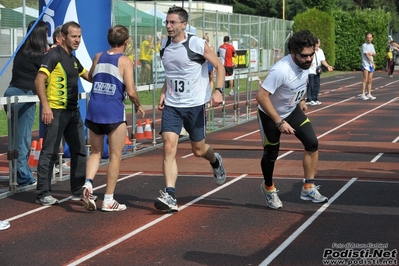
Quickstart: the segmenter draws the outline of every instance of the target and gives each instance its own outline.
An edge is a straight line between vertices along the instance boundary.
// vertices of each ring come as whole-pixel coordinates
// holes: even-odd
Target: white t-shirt
[[[370,43],[364,43],[362,46],[362,66],[367,69],[369,69],[371,67],[371,63],[367,57],[366,57],[365,53],[371,52],[375,53],[374,45]],[[373,56],[370,57],[373,59]]]
[[[210,101],[211,91],[209,86],[208,69],[206,61],[203,57],[204,51],[205,40],[202,39],[195,36],[191,36],[187,44],[188,36],[186,32],[186,38],[184,41],[177,43],[172,42],[165,48],[168,38],[166,38],[162,41],[161,50],[164,49],[162,60],[165,71],[167,86],[165,102],[166,105],[176,107],[193,107],[202,105]]]
[[[283,119],[289,116],[306,93],[309,71],[303,69],[296,65],[289,54],[276,63],[271,69],[268,75],[261,86],[262,88],[271,93],[270,99],[279,116]],[[260,105],[257,107],[264,112]]]
[[[322,49],[320,47],[316,52],[315,50],[315,55],[314,55],[311,67],[309,69],[309,74],[316,74],[316,68],[317,66],[321,66],[321,62],[326,60],[325,55]]]

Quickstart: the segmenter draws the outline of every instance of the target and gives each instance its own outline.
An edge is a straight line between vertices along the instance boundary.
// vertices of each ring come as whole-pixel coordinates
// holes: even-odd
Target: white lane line
[[[128,239],[137,234],[145,230],[172,216],[172,213],[168,213],[137,229],[98,249],[97,249],[83,257],[79,259],[68,264],[70,266],[78,265],[83,262],[84,262],[93,257],[113,247]],[[247,174],[243,174],[226,183],[191,201],[180,207],[178,211],[181,211],[195,203],[213,194],[227,186],[231,185],[231,184],[236,182],[248,175]]]
[[[355,117],[328,131],[318,136],[318,139],[322,138],[323,136],[327,135],[336,130],[358,119],[367,114],[379,109],[384,106],[391,103],[392,102],[396,101],[399,98],[397,97],[396,97],[391,100],[374,108],[367,111],[362,114]]]
[[[326,203],[321,207],[304,223],[275,250],[260,264],[258,265],[263,266],[269,265],[286,247],[287,247],[308,227],[310,226],[312,222],[330,206],[335,200],[353,184],[357,179],[358,178],[353,178],[347,183]]]
[[[384,153],[379,153],[378,155],[371,160],[371,162],[376,162],[378,159],[382,157]],[[399,141],[399,137],[396,138],[396,139],[391,142],[394,143],[395,143]]]
[[[51,207],[52,206],[42,206],[26,212],[25,212],[15,216],[8,219],[5,220],[7,221],[11,221],[19,219],[29,215]],[[119,182],[132,177],[142,174],[144,172],[139,172],[132,174],[122,178],[120,178],[116,181]],[[60,200],[59,199],[59,203],[61,203],[67,201],[71,198],[71,196]],[[106,186],[106,184],[103,184],[103,185],[93,188],[93,192],[94,191]]]

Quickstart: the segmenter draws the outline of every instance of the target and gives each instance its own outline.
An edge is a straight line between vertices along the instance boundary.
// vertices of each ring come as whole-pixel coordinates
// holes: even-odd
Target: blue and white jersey
[[[303,69],[296,65],[289,54],[273,65],[268,75],[261,86],[264,89],[270,93],[270,99],[279,116],[283,119],[289,116],[306,93],[309,71]],[[258,106],[259,109],[265,112],[259,104]]]
[[[122,53],[116,54],[108,54],[107,52],[103,52],[100,56],[97,64],[93,72],[93,78],[91,94],[86,117],[90,121],[101,124],[109,124],[121,122],[126,120],[125,107],[124,103],[125,97],[125,90],[126,92],[124,81],[118,69],[118,60],[123,55]]]
[[[186,39],[178,43],[171,42],[169,38],[162,39],[161,48],[161,56],[165,71],[167,88],[166,92],[165,105],[176,107],[193,107],[202,105],[210,101],[211,91],[209,85],[208,70],[208,66],[204,57],[203,56],[204,52],[205,40],[186,33]]]

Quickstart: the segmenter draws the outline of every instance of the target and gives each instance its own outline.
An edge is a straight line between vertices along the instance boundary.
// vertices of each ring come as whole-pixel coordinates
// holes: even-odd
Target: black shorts
[[[107,124],[102,124],[96,123],[86,119],[85,122],[86,127],[90,129],[93,132],[98,135],[107,135],[113,131],[117,128],[118,128],[120,124],[125,123],[126,123],[126,121],[122,121],[117,123]]]
[[[233,66],[229,67],[230,66],[225,66],[225,75],[228,76],[232,76],[234,71],[234,67]]]
[[[295,135],[301,142],[303,144],[306,151],[314,152],[318,150],[318,140],[315,133],[312,125],[309,119],[302,110],[298,104],[292,113],[287,117],[284,120],[291,125],[292,128],[295,129]],[[272,146],[278,144],[280,141],[281,131],[275,126],[275,122],[268,116],[265,113],[258,109],[258,120],[263,146],[271,145]]]

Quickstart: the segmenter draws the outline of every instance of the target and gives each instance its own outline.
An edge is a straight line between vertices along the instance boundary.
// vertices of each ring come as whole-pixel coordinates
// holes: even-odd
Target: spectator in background
[[[213,91],[214,84],[213,80],[214,70],[213,66],[208,60],[207,62],[208,68],[208,72],[209,80],[211,91]],[[206,43],[213,52],[215,52],[214,48],[211,44],[210,46],[210,42],[208,34],[205,34],[203,37]]]
[[[318,39],[318,40],[315,47],[315,55],[314,55],[311,67],[309,69],[309,75],[307,87],[307,99],[306,104],[315,105],[319,105],[323,103],[319,101],[318,97],[320,89],[320,77],[321,73],[317,71],[317,70],[319,66],[321,70],[321,65],[324,65],[328,70],[329,71],[333,71],[334,67],[330,66],[327,62],[323,51],[320,47],[320,39]]]
[[[141,43],[140,50],[140,59],[139,57],[141,64],[141,76],[140,74],[141,79],[140,79],[142,84],[148,84],[151,82],[152,68],[152,61],[154,50],[154,39],[152,35],[148,35],[146,39]]]
[[[126,209],[126,205],[118,203],[113,197],[119,173],[120,164],[122,159],[122,152],[125,145],[125,139],[127,127],[124,102],[126,93],[135,105],[136,111],[139,111],[144,117],[145,111],[139,102],[138,95],[135,89],[133,73],[133,62],[124,54],[129,42],[129,32],[125,26],[117,25],[109,29],[108,34],[108,41],[110,45],[110,49],[96,54],[93,61],[89,74],[93,82],[85,123],[90,132],[91,142],[91,151],[86,168],[86,181],[83,187],[82,194],[83,203],[85,208],[92,211],[96,210],[96,205],[92,196],[93,186],[93,180],[98,170],[102,154],[104,142],[104,135],[108,135],[109,153],[109,163],[106,178],[106,187],[102,209],[104,211],[121,211]],[[104,92],[104,87],[100,84],[106,84],[115,89]]]
[[[42,105],[42,115],[41,119],[44,124],[44,129],[43,144],[39,159],[37,172],[38,178],[36,190],[36,203],[44,205],[53,205],[59,202],[51,194],[51,181],[54,164],[56,159],[61,138],[64,137],[70,149],[71,159],[70,185],[72,198],[80,199],[82,187],[85,181],[86,157],[86,147],[84,137],[84,126],[80,113],[78,103],[78,80],[79,76],[90,82],[91,80],[86,70],[72,52],[78,48],[81,41],[82,32],[79,24],[72,21],[64,24],[61,29],[62,39],[62,43],[58,46],[49,50],[44,57],[40,68],[35,80],[36,91]]]
[[[219,57],[222,62],[225,68],[225,75],[228,76],[232,76],[234,72],[234,68],[235,66],[232,59],[233,57],[237,57],[237,54],[235,48],[228,42],[230,42],[230,38],[229,36],[225,36],[223,41],[225,42],[220,46],[218,51]],[[229,80],[229,83],[228,81],[230,91],[229,94],[230,96],[234,95],[233,84],[233,80]]]
[[[373,44],[372,43],[373,37],[372,33],[367,33],[366,36],[366,41],[362,46],[361,57],[362,55],[362,70],[363,74],[362,89],[362,93],[360,97],[361,100],[375,100],[376,98],[371,94],[372,84],[372,79],[375,68],[374,59],[373,59],[376,55],[375,49]],[[367,85],[368,95],[366,95],[366,87]]]
[[[388,75],[389,77],[393,77],[393,74],[395,66],[395,57],[399,52],[399,45],[393,40],[391,36],[388,36],[389,43],[386,50],[387,60],[387,69]]]
[[[52,44],[51,48],[54,48],[58,46],[59,45],[61,45],[62,41],[61,31],[62,25],[58,26],[57,26],[54,31],[52,35],[53,40],[53,44]]]
[[[58,26],[58,28],[57,26],[52,35],[53,41],[51,48],[54,48],[60,45],[61,45],[62,41],[61,31],[62,25]],[[59,155],[57,158],[55,162],[54,173],[58,174],[60,171]],[[61,166],[64,172],[65,171],[70,171],[70,167],[69,166],[65,161],[66,160],[62,160]],[[76,199],[77,201],[77,197],[72,199]]]
[[[13,63],[11,82],[5,92],[3,97],[30,95],[36,95],[35,84],[34,82],[42,61],[43,56],[48,47],[47,41],[48,27],[46,23],[42,21],[38,21],[31,33],[27,37],[25,42],[15,56]],[[13,132],[13,128],[11,128],[12,133],[9,137],[9,142],[14,143],[13,135],[17,137],[17,147],[13,147],[19,151],[18,152],[17,165],[13,165],[13,170],[17,170],[17,182],[20,187],[35,184],[36,180],[28,164],[29,152],[32,139],[31,135],[36,113],[36,102],[24,102],[18,104],[18,117],[17,122],[18,132]],[[13,110],[15,106],[11,105],[11,123],[15,124],[15,118]],[[35,21],[31,21],[28,26],[28,33],[32,27]]]

